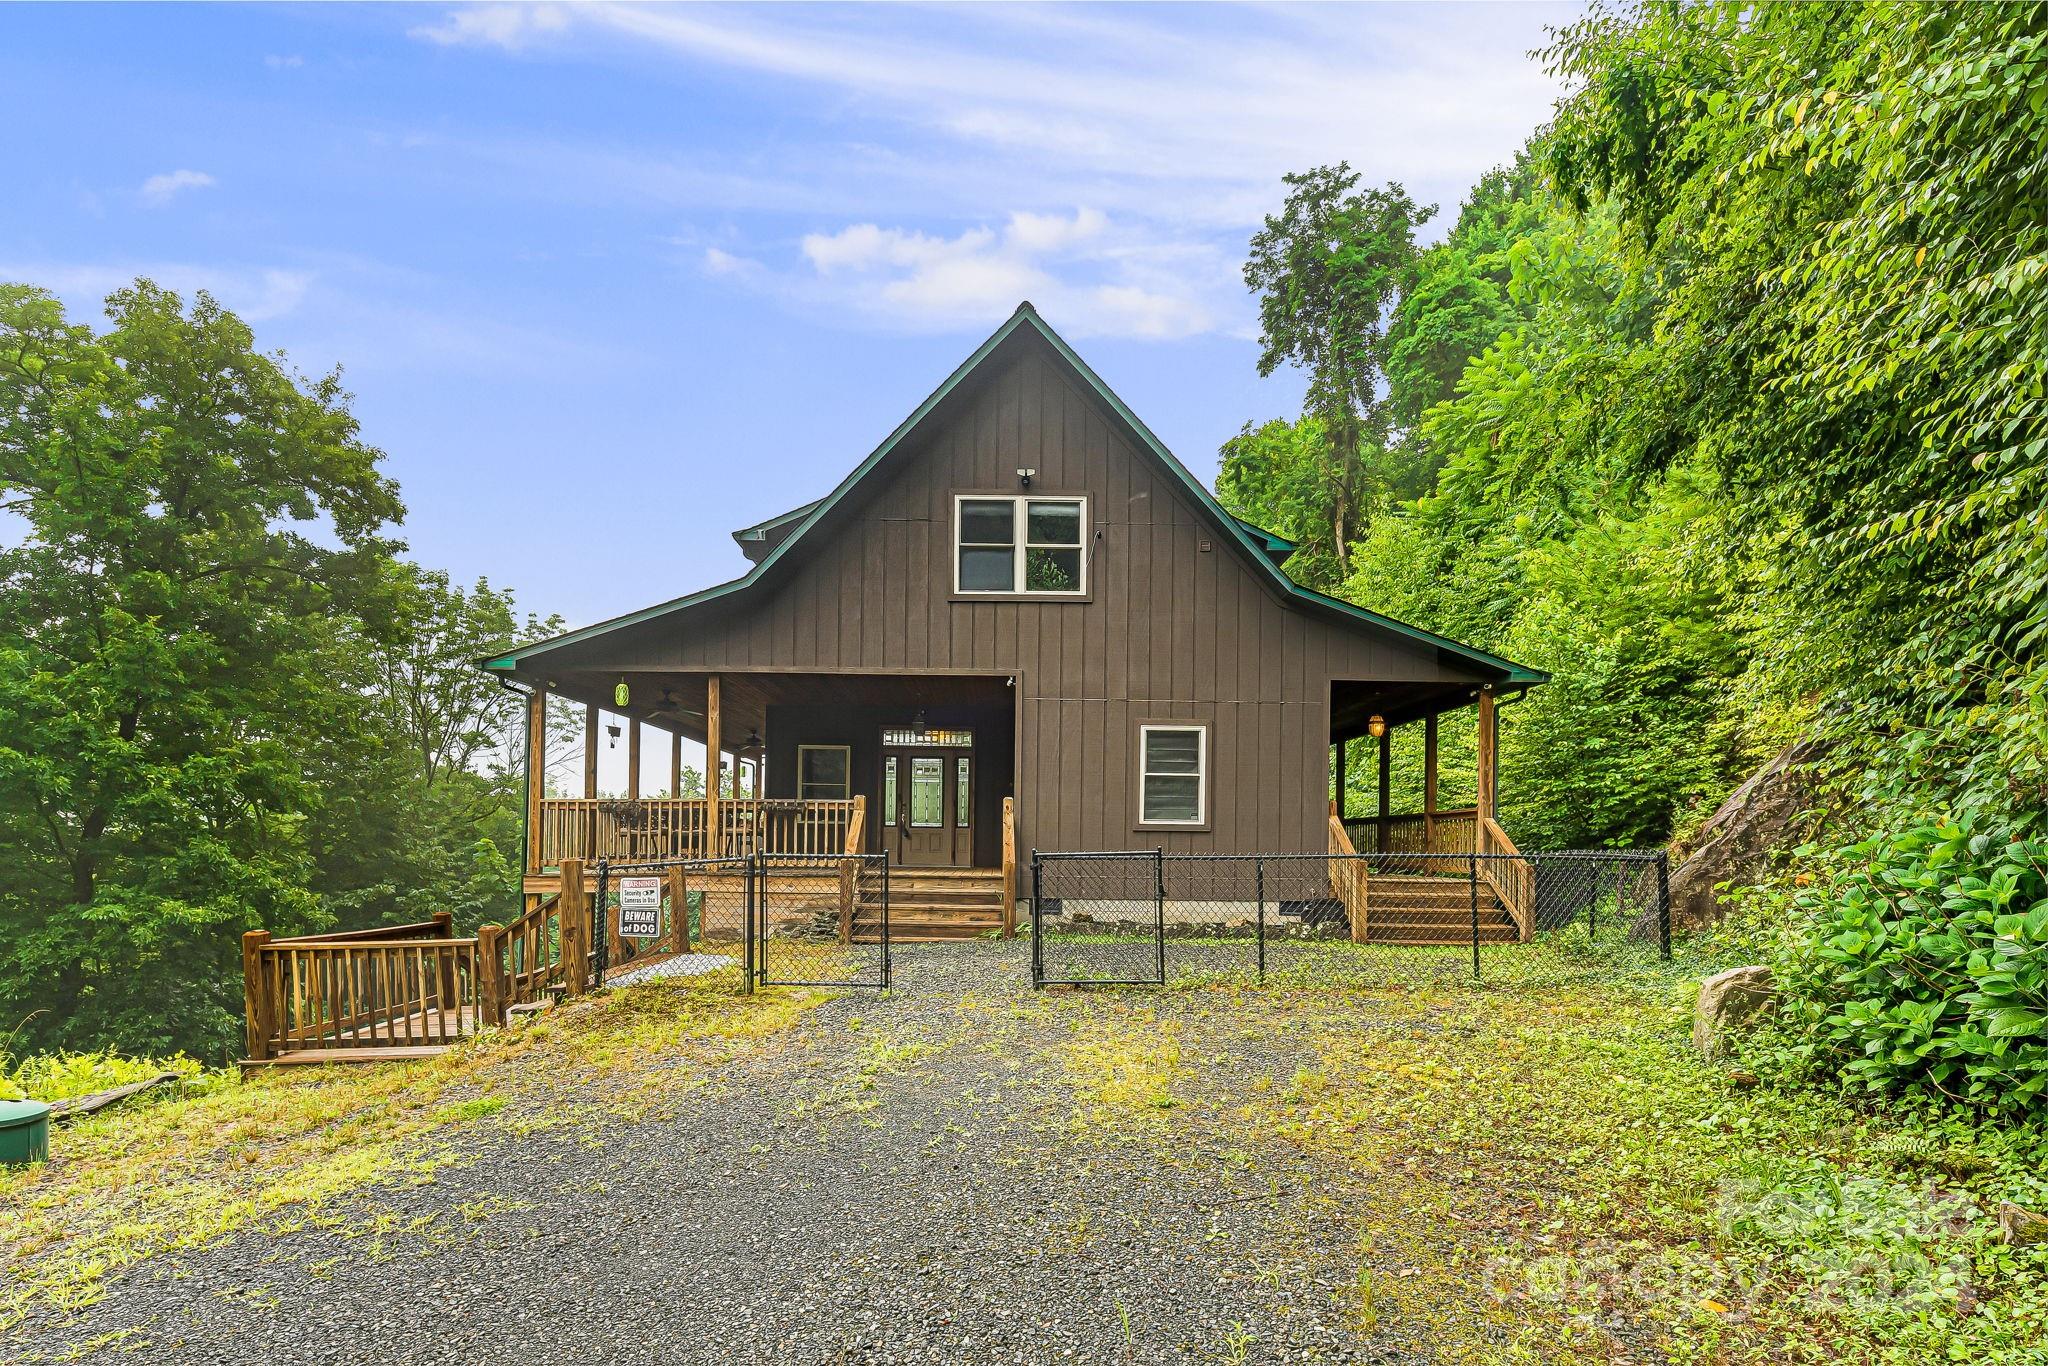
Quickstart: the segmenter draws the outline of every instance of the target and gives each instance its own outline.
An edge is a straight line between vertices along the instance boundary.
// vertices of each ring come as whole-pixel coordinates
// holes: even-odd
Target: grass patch
[[[785,1029],[822,996],[775,990],[744,998],[685,979],[632,988],[573,1003],[523,1028],[489,1032],[439,1057],[418,1063],[275,1070],[87,1118],[54,1134],[51,1164],[0,1172],[0,1262],[8,1272],[0,1298],[0,1339],[33,1314],[79,1312],[98,1301],[105,1276],[161,1254],[193,1249],[262,1222],[314,1219],[325,1201],[376,1183],[425,1180],[451,1156],[443,1132],[499,1115],[517,1128],[523,1101],[552,1114],[613,1103],[640,1090],[638,1072],[658,1073],[647,1086],[673,1084],[677,1067],[708,1066]],[[612,1079],[587,1099],[579,1083],[594,1077]]]
[[[1061,1008],[1086,1013],[1067,1056],[1079,1123],[1157,1139],[1164,1162],[1201,1146],[1286,1144],[1321,1163],[1362,1232],[1346,1306],[1358,1330],[1445,1362],[2014,1362],[2048,1361],[2048,1248],[2010,1248],[1995,1239],[1999,1200],[2042,1206],[2048,1145],[2033,1131],[1974,1129],[1826,1095],[1758,1086],[1737,1069],[1704,1067],[1689,1048],[1690,991],[1654,982],[1655,990],[1318,992],[1189,990],[1143,999],[1113,993],[1060,998]]]

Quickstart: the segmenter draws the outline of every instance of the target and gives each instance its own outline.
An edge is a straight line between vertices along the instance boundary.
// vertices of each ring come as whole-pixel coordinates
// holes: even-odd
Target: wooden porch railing
[[[1516,926],[1519,940],[1526,942],[1532,938],[1536,900],[1535,866],[1523,857],[1503,828],[1489,815],[1478,823],[1476,853],[1510,857],[1482,858],[1478,863],[1479,874],[1493,889]]]
[[[1355,817],[1342,822],[1355,849],[1370,853],[1407,853],[1462,854],[1475,851],[1477,842],[1477,807],[1443,808],[1433,813],[1403,813],[1387,817],[1385,841],[1380,836],[1381,822],[1377,817]]]
[[[1331,893],[1345,908],[1353,943],[1367,943],[1369,923],[1369,868],[1366,860],[1359,860],[1345,823],[1340,817],[1336,802],[1331,802],[1328,823]]]
[[[632,861],[742,857],[757,853],[830,857],[845,853],[857,800],[722,799],[717,803],[718,831],[710,830],[710,803],[701,798],[545,798],[540,803],[538,839],[540,865],[556,867],[565,859]]]
[[[267,931],[254,931],[244,935],[246,1042],[252,1061],[316,1051],[442,1048],[474,1030],[495,975],[485,970],[477,939],[454,937],[447,914],[427,922],[362,931],[274,940]]]

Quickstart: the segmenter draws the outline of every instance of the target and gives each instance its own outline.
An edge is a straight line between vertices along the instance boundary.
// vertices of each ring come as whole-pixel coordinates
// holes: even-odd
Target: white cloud
[[[143,277],[186,296],[205,291],[249,322],[268,321],[297,311],[318,278],[314,272],[276,267],[223,267],[161,261],[90,264],[14,261],[0,261],[0,279],[23,282],[53,291],[80,313],[94,313],[107,295]]]
[[[265,56],[264,61],[265,66],[273,70],[282,70],[299,68],[304,66],[305,60],[302,55],[292,54],[271,54]]]
[[[948,238],[910,229],[861,223],[803,237],[800,251],[810,273],[792,272],[774,283],[805,300],[837,305],[879,323],[921,330],[987,325],[1006,316],[1028,297],[1059,326],[1080,335],[1102,334],[1170,338],[1207,330],[1215,310],[1204,296],[1208,283],[1199,269],[1179,278],[1152,269],[1161,256],[1189,255],[1175,244],[1148,241],[1141,229],[1125,230],[1097,209],[1082,207],[1069,214],[1013,212],[1000,229],[977,225]]]
[[[448,13],[439,24],[417,26],[409,30],[411,36],[446,46],[493,46],[513,51],[520,50],[534,41],[566,30],[569,22],[567,14],[555,5],[499,4],[475,4]]]
[[[186,168],[147,177],[138,191],[144,202],[154,206],[165,205],[184,191],[212,187],[217,183],[213,175]]]
[[[818,133],[765,148],[696,143],[503,148],[489,154],[524,163],[527,182],[599,196],[670,203],[690,213],[778,213],[797,218],[802,259],[781,269],[776,238],[727,246],[764,266],[744,273],[750,285],[780,289],[805,306],[837,302],[880,326],[959,329],[1007,314],[1025,290],[1049,315],[1064,300],[1093,329],[1156,337],[1255,326],[1237,269],[1250,234],[1280,202],[1282,173],[1347,159],[1368,183],[1394,180],[1445,209],[1429,231],[1446,231],[1464,192],[1547,118],[1560,86],[1529,53],[1579,6],[1145,7],[666,7],[598,3],[551,9],[485,6],[454,11],[416,34],[430,41],[604,60],[607,47],[671,59],[685,79],[751,79],[796,121],[815,109]],[[708,274],[740,275],[706,257]]]
[[[715,276],[751,276],[764,268],[757,261],[730,253],[714,245],[704,247],[701,263],[706,273]]]

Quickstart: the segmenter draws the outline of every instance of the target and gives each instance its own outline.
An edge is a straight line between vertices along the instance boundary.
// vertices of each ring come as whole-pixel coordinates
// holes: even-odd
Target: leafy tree
[[[305,929],[323,922],[305,835],[327,808],[317,777],[323,751],[360,742],[374,710],[346,665],[352,635],[382,629],[392,548],[380,533],[402,510],[376,450],[362,443],[337,374],[305,381],[255,349],[248,328],[203,293],[191,305],[145,281],[111,295],[105,334],[67,322],[53,297],[25,286],[0,286],[0,496],[25,533],[0,553],[0,824],[11,856],[0,896],[0,1014],[33,1017],[31,1040],[148,1049],[201,1045],[229,1034],[240,1007],[229,966],[234,938],[244,928]]]
[[[1357,174],[1344,163],[1283,177],[1290,190],[1285,205],[1252,239],[1243,279],[1260,297],[1262,340],[1259,372],[1265,376],[1290,363],[1305,371],[1309,382],[1302,417],[1315,421],[1329,450],[1315,465],[1320,487],[1308,497],[1326,522],[1309,541],[1333,561],[1339,578],[1348,571],[1349,549],[1372,509],[1390,495],[1380,474],[1393,432],[1392,412],[1383,391],[1388,361],[1388,319],[1416,264],[1415,231],[1433,215],[1434,207],[1420,206],[1397,184],[1360,191]]]

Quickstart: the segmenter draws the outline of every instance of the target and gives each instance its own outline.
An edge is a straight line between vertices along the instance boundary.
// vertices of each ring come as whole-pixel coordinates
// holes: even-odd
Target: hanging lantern
[[[1372,714],[1369,719],[1367,725],[1368,732],[1373,738],[1378,739],[1382,738],[1386,735],[1388,727],[1384,717],[1378,714]]]
[[[609,748],[615,748],[621,732],[620,726],[616,722],[607,724],[606,728],[609,738]]]
[[[627,682],[622,675],[614,690],[615,705],[621,708],[627,707],[630,702],[630,690]]]

